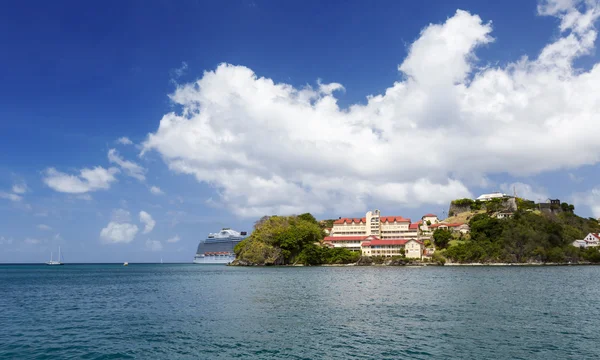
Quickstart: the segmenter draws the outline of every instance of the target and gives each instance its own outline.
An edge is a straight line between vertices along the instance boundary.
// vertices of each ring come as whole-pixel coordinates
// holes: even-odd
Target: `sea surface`
[[[57,267],[38,265],[0,265],[0,359],[11,359],[322,359],[600,359],[600,266],[551,267],[330,267],[246,268],[217,265],[131,264],[127,268],[120,265],[68,265]]]

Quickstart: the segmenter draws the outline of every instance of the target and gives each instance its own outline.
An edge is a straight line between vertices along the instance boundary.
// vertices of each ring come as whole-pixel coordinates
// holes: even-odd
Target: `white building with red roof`
[[[424,247],[422,242],[414,239],[381,239],[376,236],[373,235],[369,236],[341,236],[335,237],[331,236],[325,237],[324,241],[327,246],[332,247],[344,247],[354,251],[360,251],[363,256],[381,256],[385,257],[400,256],[404,254],[407,258],[421,259],[423,255]]]
[[[442,229],[460,232],[464,234],[470,232],[470,228],[468,224],[462,223],[438,223],[430,226],[432,230]]]
[[[600,246],[600,234],[598,233],[590,233],[583,239],[586,243],[586,247],[593,247]]]
[[[333,223],[333,227],[328,235],[335,237],[344,236],[361,236],[365,237],[375,235],[381,239],[418,238],[419,225],[412,225],[410,219],[399,216],[381,216],[379,209],[367,212],[365,217],[361,218],[340,218]]]

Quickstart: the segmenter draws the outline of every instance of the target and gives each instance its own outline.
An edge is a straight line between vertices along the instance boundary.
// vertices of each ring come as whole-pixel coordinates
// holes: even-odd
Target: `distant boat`
[[[124,262],[123,266],[128,266],[128,262]]]
[[[161,264],[163,264],[163,260],[161,256]]]
[[[46,262],[46,265],[56,266],[59,265],[64,265],[61,261],[60,263],[61,258],[60,247],[59,245],[59,252],[58,259],[57,261],[53,260],[53,254],[51,251],[51,258],[49,262]]]

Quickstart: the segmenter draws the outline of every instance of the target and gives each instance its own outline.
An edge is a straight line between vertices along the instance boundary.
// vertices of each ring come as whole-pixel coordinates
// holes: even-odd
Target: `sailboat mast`
[[[52,262],[53,258],[53,254],[51,250],[51,257],[50,262]]]
[[[62,261],[61,260],[60,253],[60,245],[59,248],[59,255],[58,262]]]

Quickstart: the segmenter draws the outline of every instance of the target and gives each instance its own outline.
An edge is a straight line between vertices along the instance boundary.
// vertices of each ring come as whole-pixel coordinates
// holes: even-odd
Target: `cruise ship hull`
[[[198,264],[227,264],[235,260],[235,255],[234,250],[235,246],[243,240],[246,233],[244,232],[237,232],[228,228],[224,228],[219,233],[209,234],[207,239],[200,241],[194,259],[193,263]]]
[[[227,255],[223,256],[196,256],[194,259],[193,263],[198,264],[227,264],[235,260],[235,255]]]

